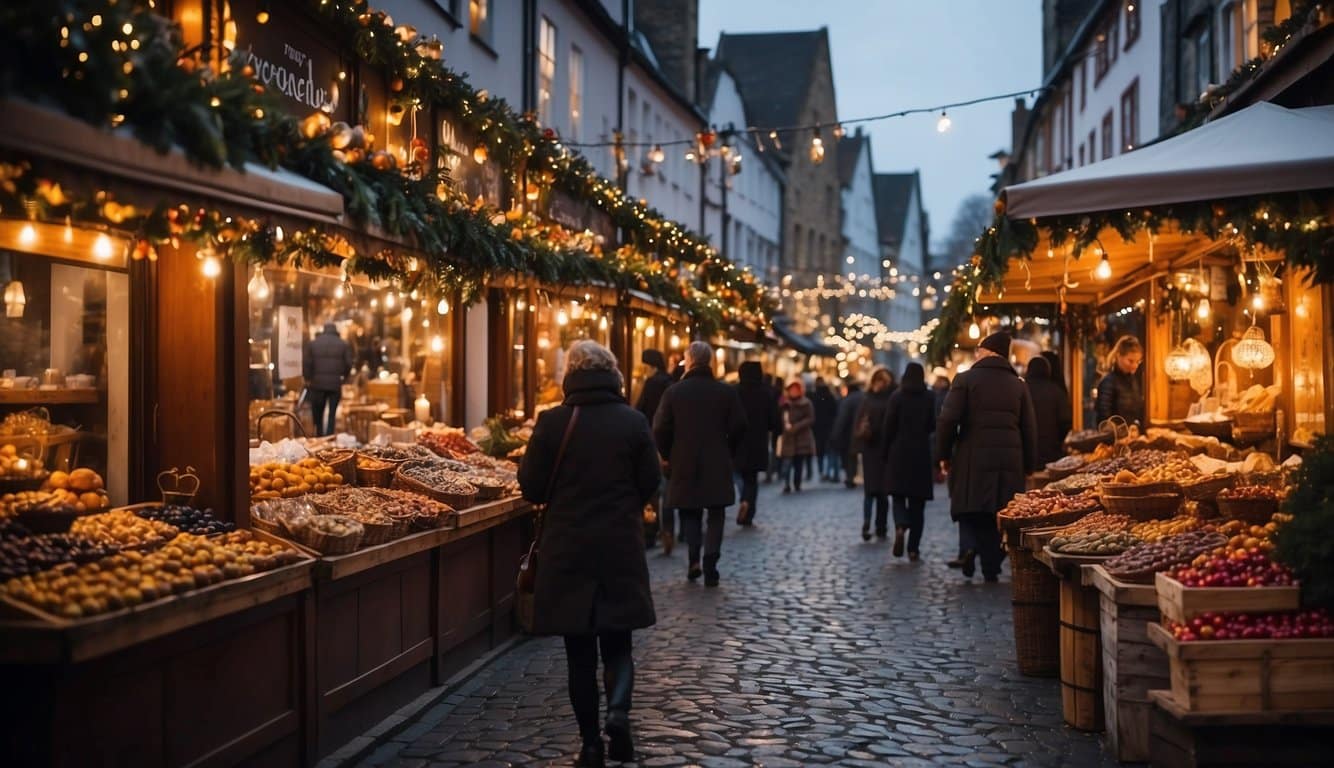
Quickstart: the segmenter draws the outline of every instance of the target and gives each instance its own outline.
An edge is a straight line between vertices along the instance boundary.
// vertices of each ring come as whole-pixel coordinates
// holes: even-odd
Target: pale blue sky
[[[838,112],[842,120],[1038,87],[1041,82],[1041,0],[700,0],[699,45],[713,49],[721,32],[758,32],[829,28]],[[986,157],[998,148],[1009,148],[1011,101],[1006,100],[951,111],[952,129],[943,135],[936,132],[937,115],[919,115],[868,124],[863,128],[872,135],[874,161],[877,172],[898,172],[920,168],[933,245],[945,238],[959,202],[970,194],[986,191],[997,165]]]

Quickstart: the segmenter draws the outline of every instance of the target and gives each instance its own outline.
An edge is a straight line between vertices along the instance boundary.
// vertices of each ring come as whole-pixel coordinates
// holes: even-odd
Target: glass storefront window
[[[642,313],[632,313],[630,334],[631,338],[630,348],[631,358],[625,366],[631,373],[629,387],[631,402],[636,402],[644,382],[652,372],[652,368],[642,362],[643,352],[648,349],[656,349],[662,353],[667,363],[667,369],[670,374],[683,359],[683,354],[690,341],[686,325],[661,316]]]
[[[357,283],[345,283],[335,276],[272,267],[252,272],[248,288],[250,312],[250,428],[252,437],[273,438],[267,419],[262,430],[256,420],[266,410],[275,409],[294,413],[310,436],[326,430],[317,430],[303,365],[308,343],[332,323],[337,336],[350,347],[351,371],[340,391],[334,427],[366,439],[366,422],[388,415],[390,421],[413,421],[416,398],[426,395],[432,419],[447,421],[455,414],[449,413],[448,387],[451,380],[455,346],[449,314],[454,309],[446,298],[407,294]]]
[[[596,304],[554,298],[549,301],[542,301],[536,309],[536,349],[534,373],[536,384],[535,406],[538,411],[562,401],[566,355],[570,346],[576,341],[589,339],[605,346],[610,346],[612,314]]]
[[[130,287],[128,273],[104,269],[89,258],[90,265],[55,259],[40,252],[42,239],[53,235],[66,244],[88,240],[97,261],[114,259],[116,242],[105,236],[66,228],[63,237],[51,225],[23,225],[16,240],[38,252],[0,251],[0,284],[5,304],[0,320],[0,451],[11,460],[3,475],[10,480],[41,463],[45,472],[88,467],[102,476],[112,504],[128,503],[129,453]]]

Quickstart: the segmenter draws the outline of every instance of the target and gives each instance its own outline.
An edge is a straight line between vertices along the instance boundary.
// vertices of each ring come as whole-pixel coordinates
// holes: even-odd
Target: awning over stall
[[[782,343],[805,355],[831,357],[837,354],[836,350],[808,335],[800,333],[791,327],[792,319],[785,316],[773,317],[773,329]]]
[[[1005,191],[1007,216],[1015,219],[1083,213],[1224,198],[1330,188],[1334,175],[1334,106],[1289,109],[1269,103],[1260,103],[1180,135],[1101,162],[1009,187]]]

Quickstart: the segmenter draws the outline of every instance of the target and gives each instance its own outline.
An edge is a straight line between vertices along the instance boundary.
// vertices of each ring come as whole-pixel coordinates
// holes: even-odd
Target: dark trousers
[[[1001,561],[1000,537],[995,513],[973,513],[959,517],[961,525],[968,526],[974,548],[980,560],[983,576],[999,576]]]
[[[789,477],[785,477],[785,484],[800,492],[802,485],[803,475],[809,473],[810,455],[798,455],[785,460],[790,471],[790,483]]]
[[[603,678],[608,712],[629,713],[634,681],[634,664],[631,649],[631,631],[621,631],[582,635],[566,635],[564,639],[567,661],[569,695],[582,739],[586,743],[600,741],[599,696],[597,685],[597,667],[600,647],[604,671]]]
[[[971,527],[961,518],[957,523],[958,533],[958,554],[961,559],[968,551],[973,550],[975,551],[976,547]]]
[[[926,500],[921,498],[908,497],[895,495],[893,499],[893,514],[896,527],[908,529],[907,552],[912,553],[918,553],[924,526],[924,511]]]
[[[738,473],[740,478],[740,501],[747,503],[747,515],[746,522],[752,522],[756,513],[758,489],[758,471],[752,470],[746,470]]]
[[[863,527],[869,529],[871,525],[873,507],[875,514],[875,530],[877,535],[881,537],[887,536],[889,505],[888,495],[865,492],[863,504]]]
[[[857,450],[850,449],[842,454],[842,460],[845,473],[845,482],[850,484],[855,482],[858,474],[858,464],[859,454]]]
[[[317,436],[333,435],[335,431],[336,413],[341,397],[341,390],[326,390],[307,388],[307,397],[310,403]],[[327,407],[327,426],[325,417]]]
[[[688,547],[689,564],[701,563],[701,545],[703,550],[703,566],[706,573],[715,573],[720,554],[724,531],[724,507],[709,507],[707,511],[707,530],[703,530],[704,509],[679,509],[680,513]]]

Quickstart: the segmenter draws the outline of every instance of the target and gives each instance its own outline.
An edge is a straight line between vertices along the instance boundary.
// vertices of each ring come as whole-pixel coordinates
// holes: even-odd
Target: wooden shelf
[[[0,389],[0,405],[20,405],[27,406],[50,405],[80,405],[97,404],[101,398],[101,392],[96,389],[69,389],[49,390],[27,389]]]

